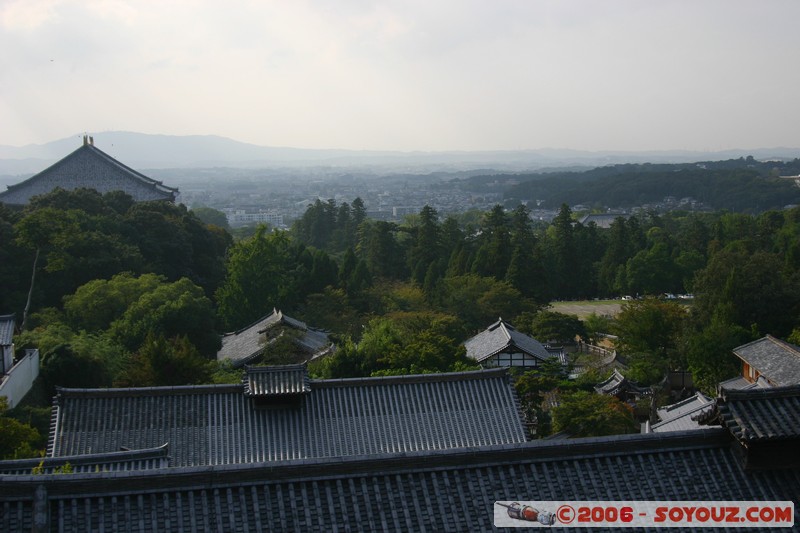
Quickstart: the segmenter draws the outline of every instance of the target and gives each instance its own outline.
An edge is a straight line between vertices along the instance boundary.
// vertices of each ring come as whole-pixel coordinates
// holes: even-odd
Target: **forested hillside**
[[[800,204],[800,190],[792,180],[779,179],[778,176],[796,176],[800,174],[800,158],[787,162],[776,161],[760,162],[749,157],[735,160],[689,164],[630,164],[602,167],[582,172],[555,172],[543,174],[515,174],[478,176],[454,182],[459,186],[478,191],[503,191],[507,203],[515,201],[540,201],[542,205],[553,208],[565,203],[572,205],[604,206],[614,208],[629,208],[662,201],[665,196],[680,198],[690,197],[713,209],[725,209],[740,212],[757,213],[772,209],[779,209],[790,204]]]

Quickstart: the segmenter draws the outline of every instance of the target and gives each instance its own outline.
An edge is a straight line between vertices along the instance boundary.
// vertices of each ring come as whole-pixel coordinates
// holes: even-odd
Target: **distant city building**
[[[84,136],[84,145],[41,172],[22,182],[8,186],[8,190],[0,193],[0,203],[11,205],[27,205],[32,197],[49,193],[57,188],[72,190],[84,188],[93,189],[103,194],[113,191],[121,191],[127,193],[136,201],[146,201],[161,200],[174,202],[178,195],[178,189],[169,187],[138,172],[123,164],[94,146],[92,137]]]
[[[594,222],[598,228],[608,229],[617,218],[627,219],[628,215],[620,213],[605,213],[601,214],[589,214],[584,216],[580,221],[581,224],[585,226],[592,222]]]
[[[260,223],[268,224],[273,227],[284,227],[284,215],[273,212],[263,212],[249,213],[242,209],[224,209],[228,223],[232,226]]]

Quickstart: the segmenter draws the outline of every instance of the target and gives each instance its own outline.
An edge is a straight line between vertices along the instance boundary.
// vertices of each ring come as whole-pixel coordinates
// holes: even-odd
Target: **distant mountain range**
[[[440,170],[465,170],[477,168],[489,168],[501,171],[535,171],[540,169],[572,166],[591,167],[622,163],[674,163],[731,159],[751,155],[757,159],[791,159],[800,157],[800,148],[780,148],[724,151],[717,152],[667,151],[635,152],[613,151],[596,152],[556,149],[508,151],[473,151],[423,152],[327,150],[258,146],[218,136],[169,136],[116,131],[93,134],[95,146],[129,166],[142,171],[149,169],[229,167],[236,168],[311,167],[331,166],[338,167],[383,167],[410,172],[430,172]],[[17,147],[0,145],[0,176],[23,176],[37,173],[81,146],[82,134],[42,144]]]

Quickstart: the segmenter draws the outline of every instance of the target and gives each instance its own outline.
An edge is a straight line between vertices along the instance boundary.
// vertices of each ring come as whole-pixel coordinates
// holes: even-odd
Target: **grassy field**
[[[600,315],[607,315],[614,316],[619,312],[622,304],[622,300],[587,300],[583,301],[565,301],[551,302],[551,310],[566,314],[577,315],[579,319],[584,319],[593,313]]]

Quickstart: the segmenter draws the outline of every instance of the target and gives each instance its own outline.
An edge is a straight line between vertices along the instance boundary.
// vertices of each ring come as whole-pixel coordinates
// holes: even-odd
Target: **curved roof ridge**
[[[164,185],[162,181],[156,180],[147,176],[136,170],[126,165],[98,148],[92,144],[88,144],[79,148],[76,152],[81,149],[85,148],[99,156],[109,163],[131,174],[148,184],[154,185],[162,189],[166,192],[177,192],[179,189]]]
[[[460,381],[466,379],[487,379],[504,376],[507,372],[507,368],[501,367],[487,369],[454,372],[377,376],[349,378],[325,379],[315,379],[309,380],[314,387],[332,386],[330,387],[365,385],[371,384],[402,383],[428,382],[445,381]]]
[[[242,390],[243,386],[240,382],[236,384],[212,384],[169,386],[130,387],[122,388],[72,388],[56,387],[56,398],[63,396],[76,397],[130,396],[140,396],[151,395],[154,393],[161,395],[173,395],[190,394],[204,392],[219,392],[224,391],[237,392]]]
[[[793,352],[800,357],[800,346],[790,343],[779,338],[773,336],[767,333],[766,337],[767,339],[783,348]]]
[[[220,475],[227,473],[237,476],[255,474],[267,471],[273,476],[285,479],[312,477],[317,480],[336,475],[338,470],[363,472],[370,467],[395,471],[412,472],[420,470],[461,468],[495,463],[499,461],[510,463],[525,461],[540,463],[567,460],[571,461],[596,457],[608,457],[658,454],[671,451],[727,447],[730,440],[730,432],[723,428],[712,428],[707,431],[686,430],[664,433],[644,433],[575,438],[568,440],[539,440],[516,443],[371,454],[367,456],[355,456],[290,459],[259,462],[188,466],[172,466],[167,469],[173,475],[214,472]],[[115,472],[112,479],[124,484],[126,478],[163,478],[166,469]],[[92,474],[75,473],[69,476],[69,480],[95,479]],[[48,479],[49,473],[30,478],[38,482]],[[68,480],[62,474],[57,480]]]

